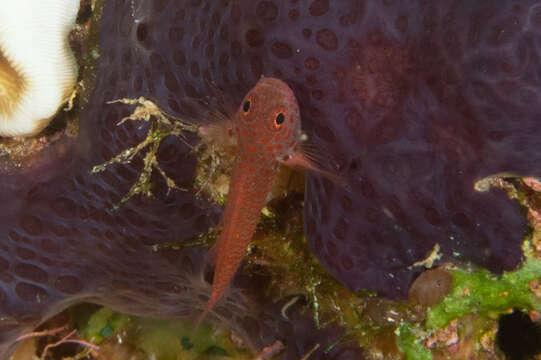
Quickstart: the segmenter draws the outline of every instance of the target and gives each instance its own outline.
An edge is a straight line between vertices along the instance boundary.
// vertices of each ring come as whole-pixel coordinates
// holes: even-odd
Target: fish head
[[[295,96],[292,90],[286,83],[279,79],[262,77],[257,83],[245,96],[238,109],[234,126],[240,150],[257,154],[271,160],[281,160],[291,155],[301,138],[300,115],[299,107]]]

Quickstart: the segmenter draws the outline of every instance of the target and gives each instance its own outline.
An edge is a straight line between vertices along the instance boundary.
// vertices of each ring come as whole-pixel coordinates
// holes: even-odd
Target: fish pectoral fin
[[[302,146],[291,155],[285,159],[280,161],[283,164],[289,167],[296,168],[300,168],[321,176],[336,184],[345,190],[351,192],[350,184],[344,177],[336,173],[323,169],[322,164],[324,163],[323,158],[319,155],[315,155],[314,151],[305,149]]]

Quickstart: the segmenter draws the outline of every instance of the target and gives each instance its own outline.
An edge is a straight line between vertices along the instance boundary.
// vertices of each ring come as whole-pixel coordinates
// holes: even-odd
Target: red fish
[[[212,291],[208,302],[197,323],[199,324],[222,296],[237,270],[244,256],[258,222],[280,162],[285,162],[299,157],[295,152],[301,138],[300,117],[298,104],[293,92],[285,82],[274,78],[261,78],[255,86],[246,95],[233,118],[233,133],[237,140],[237,155],[232,174],[227,201],[221,220],[222,229],[219,237],[212,250],[217,255]]]

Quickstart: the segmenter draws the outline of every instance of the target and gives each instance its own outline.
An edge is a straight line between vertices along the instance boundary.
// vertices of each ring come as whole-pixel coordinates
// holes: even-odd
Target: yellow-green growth
[[[407,360],[433,360],[432,353],[421,344],[421,340],[417,337],[415,335],[411,325],[407,323],[403,323],[395,330],[397,344],[399,348],[405,355]]]
[[[126,326],[130,321],[130,316],[113,312],[112,310],[105,308],[101,308],[90,316],[87,320],[80,325],[78,331],[81,336],[96,344],[100,344],[103,340],[111,335],[116,331]]]
[[[98,344],[113,336],[120,336],[121,340],[146,356],[144,357],[165,360],[187,360],[218,359],[229,358],[242,360],[254,357],[246,348],[240,348],[231,342],[230,332],[213,330],[209,325],[202,325],[194,332],[192,324],[181,321],[172,321],[141,318],[114,312],[106,308],[102,308],[95,312],[86,321],[81,321],[78,331],[83,338]]]
[[[491,316],[495,317],[513,308],[541,310],[541,300],[534,295],[530,288],[530,282],[537,279],[541,276],[541,261],[529,257],[520,269],[505,273],[499,278],[486,270],[480,270],[473,272],[458,270],[452,271],[453,279],[453,285],[452,290],[447,297],[428,311],[426,324],[428,329],[437,329],[446,325],[452,320],[470,313],[475,313],[485,316]]]
[[[371,336],[378,330],[362,322],[361,316],[363,305],[369,295],[360,296],[350,291],[332,277],[313,256],[310,251],[303,233],[302,218],[293,218],[288,212],[276,211],[269,205],[265,210],[254,238],[252,250],[248,257],[248,265],[264,265],[266,270],[271,273],[272,280],[268,290],[268,296],[277,300],[289,297],[291,301],[285,304],[282,310],[282,316],[289,314],[289,306],[300,300],[302,296],[309,301],[305,311],[310,314],[318,328],[322,328],[331,323],[336,323],[345,327],[347,334],[339,342],[350,342],[367,344]],[[290,206],[295,208],[295,201],[290,198],[281,199],[282,205],[288,201]]]

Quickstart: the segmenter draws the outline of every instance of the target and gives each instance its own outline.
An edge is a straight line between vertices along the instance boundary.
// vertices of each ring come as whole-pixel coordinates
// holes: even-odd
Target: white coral
[[[77,77],[77,65],[68,43],[68,35],[74,25],[79,7],[79,0],[0,0],[0,136],[31,136],[43,129],[57,112],[59,108],[69,97],[73,90]]]

